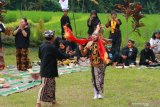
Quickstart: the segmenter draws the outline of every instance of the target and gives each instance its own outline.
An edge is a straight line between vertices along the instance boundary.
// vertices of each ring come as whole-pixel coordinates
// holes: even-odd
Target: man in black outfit
[[[139,65],[143,65],[147,66],[154,63],[157,63],[155,55],[152,49],[149,48],[151,47],[149,42],[148,42],[145,44],[145,48],[141,51],[140,56],[140,60]]]
[[[110,63],[109,66],[110,64],[114,66],[118,63],[119,53],[114,50],[113,51],[112,44],[112,40],[110,39],[108,39],[108,44],[107,42],[106,50],[108,54],[108,56],[110,60]]]
[[[88,38],[90,38],[97,27],[97,25],[101,23],[96,11],[97,10],[92,10],[89,18],[87,21],[88,31]]]
[[[61,18],[60,22],[61,20],[61,31],[62,39],[65,40],[64,35],[64,30],[63,26],[66,25],[72,30],[72,29],[69,17],[68,16],[68,10],[67,9],[63,10],[64,14]]]
[[[136,65],[136,59],[138,51],[136,47],[134,45],[135,42],[133,40],[129,40],[127,46],[123,48],[122,48],[119,62],[124,64],[126,66],[132,65]]]
[[[41,105],[43,102],[47,102],[53,104],[55,104],[56,99],[55,96],[55,88],[56,86],[55,77],[58,77],[57,60],[57,59],[61,60],[62,59],[66,59],[66,56],[64,54],[60,53],[56,47],[56,46],[53,45],[54,39],[54,32],[50,30],[46,31],[45,32],[45,36],[46,42],[41,45],[39,49],[39,57],[41,60],[40,73],[42,80],[42,85],[39,91],[37,102],[37,107],[41,107]]]
[[[120,52],[121,40],[122,42],[121,32],[120,27],[122,23],[120,19],[117,18],[117,13],[113,11],[112,13],[111,11],[112,20],[109,16],[108,18],[108,22],[106,24],[106,28],[109,28],[110,26],[110,34],[109,39],[112,39],[112,46],[113,44],[112,49],[115,51]]]

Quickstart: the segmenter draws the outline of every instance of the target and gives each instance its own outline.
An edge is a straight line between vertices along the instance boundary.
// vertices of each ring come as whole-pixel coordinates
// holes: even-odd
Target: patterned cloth
[[[39,92],[38,96],[37,103],[47,102],[54,103],[56,99],[55,96],[55,89],[56,85],[55,78],[42,78],[42,84],[40,89]]]
[[[22,49],[24,48],[20,49],[16,49],[16,54],[17,68],[19,70],[25,71],[30,68],[31,68],[30,63],[30,61],[28,57],[29,50],[27,49]]]
[[[91,69],[92,75],[92,83],[94,88],[96,89],[98,95],[99,94],[103,94],[104,83],[105,69],[106,68],[105,64],[102,64],[98,67],[93,67],[92,65],[92,71]]]
[[[3,55],[3,50],[4,49],[0,48],[0,70],[3,70],[5,66]]]

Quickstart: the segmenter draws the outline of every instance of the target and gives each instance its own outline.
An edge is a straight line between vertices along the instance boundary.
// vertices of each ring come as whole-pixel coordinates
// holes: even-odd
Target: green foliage
[[[70,8],[72,11],[81,12],[89,12],[93,9],[98,11],[99,12],[106,12],[108,13],[115,9],[115,4],[123,4],[124,2],[124,0],[92,0],[69,0],[69,4]],[[18,0],[5,0],[8,1],[7,9],[12,10],[35,10],[52,11],[59,11],[61,10],[60,6],[58,2],[60,0],[19,0],[19,2],[16,1]],[[150,14],[155,13],[159,13],[160,11],[159,4],[160,6],[160,0],[129,0],[132,2],[140,2],[144,8],[143,11],[145,13]],[[99,3],[97,4],[94,2],[91,1],[96,1]]]
[[[40,44],[44,39],[44,35],[43,37],[44,31],[44,22],[41,18],[38,23],[36,25],[34,29],[35,29],[34,32],[33,38],[31,38],[32,42],[34,42],[38,44]]]
[[[52,17],[52,12],[48,13],[47,12],[33,11],[32,12],[28,11],[23,11],[22,14],[21,18],[22,17],[26,17],[26,18],[31,20],[35,23],[39,22],[40,19],[43,19],[45,21],[43,22],[48,22]]]

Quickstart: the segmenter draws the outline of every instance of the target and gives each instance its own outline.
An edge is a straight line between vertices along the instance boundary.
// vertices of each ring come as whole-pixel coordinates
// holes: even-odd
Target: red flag
[[[98,42],[98,49],[100,57],[105,63],[109,63],[108,57],[108,53],[107,53],[105,48],[102,42],[102,39],[99,39]]]
[[[82,45],[82,44],[86,44],[88,42],[92,40],[90,39],[79,39],[75,37],[73,33],[70,29],[71,28],[69,28],[66,26],[64,26],[65,34],[64,36],[67,40],[75,42]]]
[[[76,38],[71,30],[66,26],[64,26],[65,35],[64,36],[67,40],[75,42],[79,44],[85,44],[90,41],[92,40],[90,39],[80,39]],[[104,46],[102,42],[102,39],[99,39],[98,42],[98,49],[100,56],[101,60],[105,61],[103,62],[105,63],[109,63],[108,56],[108,55]]]

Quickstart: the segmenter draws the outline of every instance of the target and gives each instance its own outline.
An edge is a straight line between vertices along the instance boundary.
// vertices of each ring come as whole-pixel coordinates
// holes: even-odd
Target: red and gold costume
[[[92,45],[90,51],[90,59],[92,70],[91,68],[92,78],[92,82],[94,90],[95,98],[101,98],[102,94],[103,94],[104,78],[106,65],[109,61],[108,59],[108,55],[104,47],[102,38],[99,34],[97,41],[94,41],[91,39],[80,39],[76,38],[68,27],[64,26],[65,32],[65,38],[68,40],[75,42],[79,44],[84,44],[88,42],[93,41]]]

